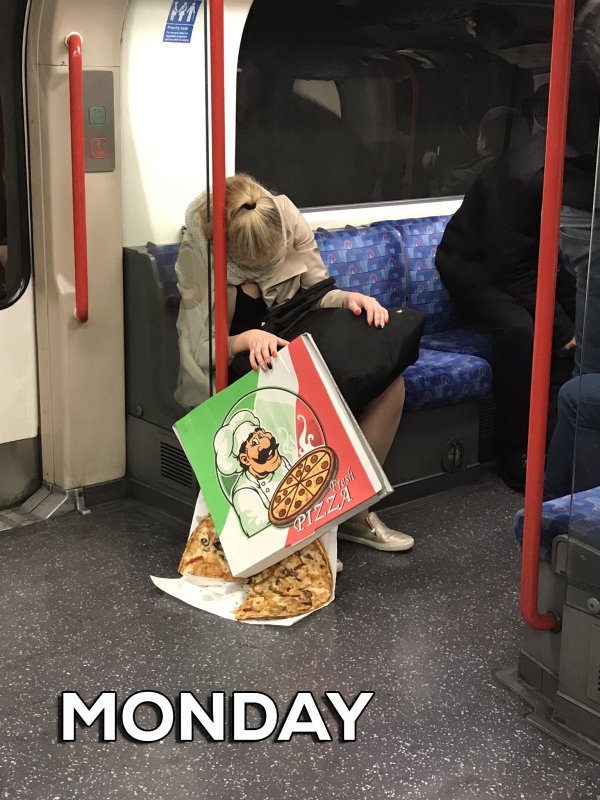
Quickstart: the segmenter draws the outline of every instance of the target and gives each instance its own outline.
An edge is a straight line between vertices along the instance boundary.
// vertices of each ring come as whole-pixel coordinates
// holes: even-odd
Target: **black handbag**
[[[261,325],[261,329],[285,339],[290,339],[289,334],[293,327],[300,324],[318,305],[323,297],[330,291],[336,288],[335,280],[330,277],[306,289],[300,289],[293,298],[267,310]],[[249,372],[251,367],[248,353],[244,352],[236,355],[229,365],[229,381],[233,382]]]
[[[322,294],[315,300],[314,295],[307,307],[296,294],[293,299],[270,311],[265,322],[265,328],[274,334],[290,341],[304,333],[311,334],[344,398],[355,415],[359,415],[371,401],[377,397],[409,366],[415,363],[419,356],[419,348],[426,316],[422,312],[411,309],[389,309],[389,321],[384,328],[369,327],[364,310],[358,317],[345,308],[315,308],[315,304],[335,285],[332,278],[306,290],[306,296],[314,289]]]
[[[289,332],[298,325],[317,307],[323,297],[336,287],[335,279],[330,277],[321,281],[306,289],[300,289],[294,297],[277,306],[270,308],[262,325],[263,329],[285,339],[289,339]]]

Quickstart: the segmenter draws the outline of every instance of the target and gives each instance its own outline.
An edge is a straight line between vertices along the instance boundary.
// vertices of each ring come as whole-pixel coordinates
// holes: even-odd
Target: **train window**
[[[283,9],[279,0],[254,0],[244,31],[239,55],[236,133],[236,170],[249,172],[276,191],[285,192],[301,207],[371,203],[463,194],[477,174],[498,154],[525,141],[535,130],[543,101],[543,89],[549,69],[552,16],[552,4],[529,7],[516,2],[476,3],[459,13],[455,2],[394,2],[379,0],[291,0]]]
[[[0,3],[0,234],[0,309],[7,307],[16,301],[27,287],[30,275],[30,247],[28,179],[26,159],[26,139],[23,91],[23,59],[22,48],[14,45],[22,40],[28,4],[14,1]]]
[[[0,101],[0,303],[6,298],[6,267],[8,258],[7,235],[6,189],[6,169],[4,143],[4,130],[1,98]]]

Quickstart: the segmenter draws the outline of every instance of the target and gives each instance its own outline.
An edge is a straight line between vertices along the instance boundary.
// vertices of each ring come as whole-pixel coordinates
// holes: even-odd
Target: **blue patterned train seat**
[[[454,313],[448,296],[435,269],[435,250],[448,218],[441,217],[376,224],[371,226],[330,231],[320,230],[315,232],[316,243],[329,273],[341,289],[354,290],[375,297],[386,307],[410,306],[423,310],[427,316],[426,331],[417,363],[405,371],[406,395],[406,411],[412,411],[456,404],[483,397],[491,391],[492,376],[489,364],[478,356],[488,354],[482,335],[471,329],[457,328]],[[168,307],[179,301],[176,281],[175,266],[179,245],[148,245],[148,250],[156,260],[163,296]]]
[[[583,542],[596,549],[600,550],[600,486],[592,489],[546,502],[542,505],[542,515],[540,553],[540,559],[549,563],[552,555],[552,543],[557,536],[570,533],[576,536],[579,542]],[[522,546],[524,523],[524,510],[517,512],[515,520],[515,537],[519,545]]]
[[[491,391],[492,373],[489,364],[483,359],[470,355],[421,349],[418,361],[404,372],[406,391],[405,410],[414,411],[456,404],[484,397]]]
[[[472,326],[464,326],[453,330],[427,334],[422,337],[421,343],[424,348],[447,352],[460,353],[478,356],[489,360],[492,353],[492,339],[490,335],[478,330]]]
[[[368,227],[329,231],[319,229],[315,233],[316,243],[330,276],[334,277],[339,288],[351,291],[357,291],[376,298],[385,307],[399,307],[405,305],[405,285],[401,243],[394,231],[376,231]]]
[[[426,315],[425,333],[422,342],[424,348],[490,358],[491,352],[491,337],[470,326],[462,325],[448,293],[443,284],[435,265],[436,251],[450,217],[441,216],[373,223],[373,227],[395,230],[401,236],[403,257],[407,278],[407,305],[422,310]]]
[[[454,329],[460,324],[448,293],[443,285],[435,264],[435,253],[450,217],[441,216],[373,223],[373,227],[387,229],[391,227],[397,231],[401,237],[403,258],[407,276],[407,306],[424,311],[426,316],[425,334]]]

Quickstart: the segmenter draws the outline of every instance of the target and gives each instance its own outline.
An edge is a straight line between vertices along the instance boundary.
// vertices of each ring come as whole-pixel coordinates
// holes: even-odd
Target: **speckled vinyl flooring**
[[[151,517],[133,502],[95,510],[88,518],[75,515],[0,535],[0,718],[0,797],[12,800],[130,800],[134,798],[236,800],[419,799],[591,800],[600,797],[600,767],[549,739],[523,720],[528,707],[493,680],[491,669],[515,663],[521,630],[518,614],[518,555],[513,542],[511,520],[522,499],[488,476],[471,492],[431,499],[419,508],[386,511],[384,519],[415,535],[417,545],[411,554],[385,554],[342,542],[340,552],[344,565],[335,603],[290,629],[246,626],[213,618],[160,593],[149,581],[149,573],[172,577],[186,536],[184,529]],[[57,742],[58,697],[62,690],[76,690],[89,702],[101,691],[116,690],[120,703],[137,690],[156,690],[174,699],[182,689],[194,692],[202,702],[211,691],[255,690],[270,694],[283,712],[299,689],[314,692],[335,738],[328,744],[300,734],[287,743],[177,742],[173,735],[153,744],[136,744],[118,735],[116,743],[98,743],[98,728],[78,730],[76,743]],[[334,719],[321,696],[328,690],[338,690],[349,700],[362,690],[375,690],[375,697],[359,721],[357,742],[340,743]]]

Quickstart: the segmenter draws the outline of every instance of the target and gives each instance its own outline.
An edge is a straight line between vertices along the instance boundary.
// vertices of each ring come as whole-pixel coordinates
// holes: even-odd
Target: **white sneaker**
[[[367,516],[365,522],[348,521],[339,525],[338,534],[339,538],[368,546],[381,551],[409,551],[414,545],[414,539],[409,535],[388,528],[375,513],[371,512]]]
[[[343,571],[343,564],[341,560],[339,559],[337,559],[336,568],[336,573],[338,573],[338,574]]]

